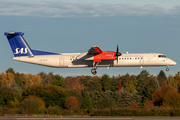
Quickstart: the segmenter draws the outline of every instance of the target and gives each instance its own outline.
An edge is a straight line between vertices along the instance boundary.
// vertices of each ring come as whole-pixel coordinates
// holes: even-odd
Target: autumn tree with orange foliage
[[[67,98],[65,105],[66,108],[72,110],[76,110],[78,107],[78,103],[76,98],[72,96],[71,96]]]
[[[118,91],[119,93],[122,88],[122,84],[120,79],[119,82],[117,89],[117,93]]]
[[[166,85],[162,86],[163,87],[159,90],[156,90],[154,94],[153,95],[153,103],[156,105],[162,106],[164,101],[164,97],[166,94],[167,93],[170,91],[176,91],[177,93],[177,89],[174,88],[174,87],[167,85]]]
[[[3,72],[0,74],[1,78],[0,80],[2,85],[3,84],[10,86],[12,83],[14,78],[14,74],[10,72],[5,73]]]
[[[79,80],[80,82],[80,77],[67,77],[65,80],[65,82],[67,86],[67,88],[65,89],[70,90],[76,90],[80,93],[82,93],[84,90],[84,86],[81,84],[80,84]]]
[[[25,78],[28,82],[30,85],[40,85],[42,82],[42,80],[40,76],[41,75],[37,75],[33,74],[35,75],[29,74],[25,74]]]

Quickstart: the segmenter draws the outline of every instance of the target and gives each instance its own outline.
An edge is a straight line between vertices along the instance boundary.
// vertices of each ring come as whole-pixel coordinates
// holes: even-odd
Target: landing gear
[[[96,73],[98,72],[94,69],[91,69],[91,73],[94,75],[98,74]]]
[[[93,68],[91,69],[91,73],[94,75],[98,74],[97,73],[96,68],[97,70],[97,64],[98,66],[99,62],[93,62]]]
[[[169,66],[167,66],[166,71],[169,71]]]

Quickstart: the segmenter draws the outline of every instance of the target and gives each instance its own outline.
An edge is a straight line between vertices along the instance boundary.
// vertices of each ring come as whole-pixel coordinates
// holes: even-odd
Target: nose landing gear
[[[169,66],[167,66],[166,71],[169,71]]]

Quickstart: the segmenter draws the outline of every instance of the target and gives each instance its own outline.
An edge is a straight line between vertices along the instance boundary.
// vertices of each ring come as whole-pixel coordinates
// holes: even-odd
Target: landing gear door
[[[64,59],[65,58],[61,57],[59,59],[60,66],[63,66],[64,64]]]

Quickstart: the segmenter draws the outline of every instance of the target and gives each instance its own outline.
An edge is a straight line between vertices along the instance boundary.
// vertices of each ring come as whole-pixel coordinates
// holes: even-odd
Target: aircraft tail
[[[15,57],[22,56],[27,56],[42,55],[61,55],[58,53],[48,52],[36,50],[32,50],[27,43],[23,37],[24,33],[20,32],[5,32],[4,35],[8,37],[7,38],[11,47],[13,53]]]
[[[33,54],[29,46],[23,37],[24,33],[20,32],[8,32],[10,33],[5,32],[4,35],[8,37],[7,38],[11,47],[13,53],[15,57],[22,56],[33,56]]]

